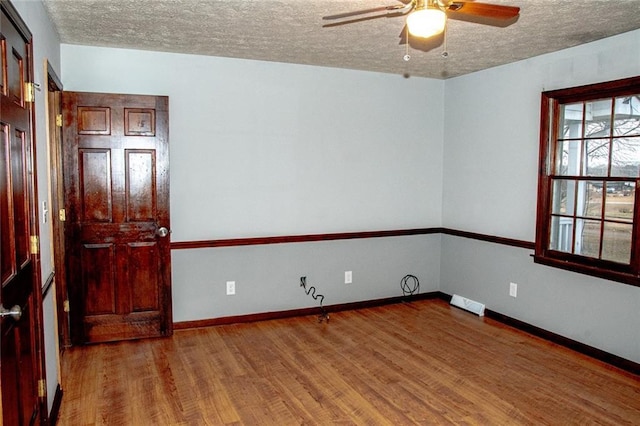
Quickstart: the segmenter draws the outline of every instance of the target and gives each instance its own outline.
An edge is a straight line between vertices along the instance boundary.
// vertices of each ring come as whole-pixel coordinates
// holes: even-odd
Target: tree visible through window
[[[640,286],[640,209],[639,205],[640,181],[640,77],[542,93],[542,104],[538,220],[535,258],[538,262],[612,279]]]

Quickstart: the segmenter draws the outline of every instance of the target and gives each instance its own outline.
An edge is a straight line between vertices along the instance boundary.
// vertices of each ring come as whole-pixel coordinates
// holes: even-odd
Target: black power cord
[[[401,283],[400,281],[400,286],[403,292],[403,296],[411,296],[415,293],[419,293],[419,281],[417,277],[409,274],[402,278]]]
[[[318,317],[318,322],[322,322],[325,320],[329,323],[329,314],[323,306],[324,295],[320,294],[316,294],[316,289],[313,285],[307,288],[306,277],[304,276],[300,278],[300,287],[304,287],[303,288],[308,296],[310,293],[314,300],[319,300],[320,307],[321,313]]]

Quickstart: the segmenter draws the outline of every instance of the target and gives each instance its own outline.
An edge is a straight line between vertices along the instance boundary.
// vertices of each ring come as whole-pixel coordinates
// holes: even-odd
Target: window
[[[640,76],[617,81],[542,93],[541,136],[535,261],[541,263],[640,286]]]

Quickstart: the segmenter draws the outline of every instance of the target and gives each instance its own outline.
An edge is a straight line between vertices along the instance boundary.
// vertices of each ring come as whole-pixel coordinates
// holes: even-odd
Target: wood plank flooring
[[[70,349],[63,357],[63,398],[58,425],[344,425],[479,424],[483,425],[566,424],[640,424],[640,377],[484,318],[480,318],[438,300],[428,300],[331,314],[330,323],[319,323],[314,316],[178,331],[171,338],[97,345]]]

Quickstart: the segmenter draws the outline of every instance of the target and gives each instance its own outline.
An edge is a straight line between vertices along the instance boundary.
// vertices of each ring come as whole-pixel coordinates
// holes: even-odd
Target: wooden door
[[[32,137],[32,105],[26,98],[25,83],[30,80],[32,67],[30,33],[11,5],[5,2],[1,2],[0,48],[2,61],[0,68],[0,96],[1,100],[0,129],[0,277],[1,284],[0,301],[2,305],[0,355],[1,423],[5,425],[29,425],[46,419],[46,410],[42,410],[44,394],[38,395],[38,383],[44,372],[38,353],[42,343],[41,320],[41,297],[37,234],[37,219],[35,187],[34,152]]]
[[[64,174],[67,209],[67,257],[69,261],[67,279],[70,302],[71,337],[74,344],[80,344],[170,335],[172,331],[169,228],[168,98],[160,96],[127,95],[69,92],[63,92]]]

